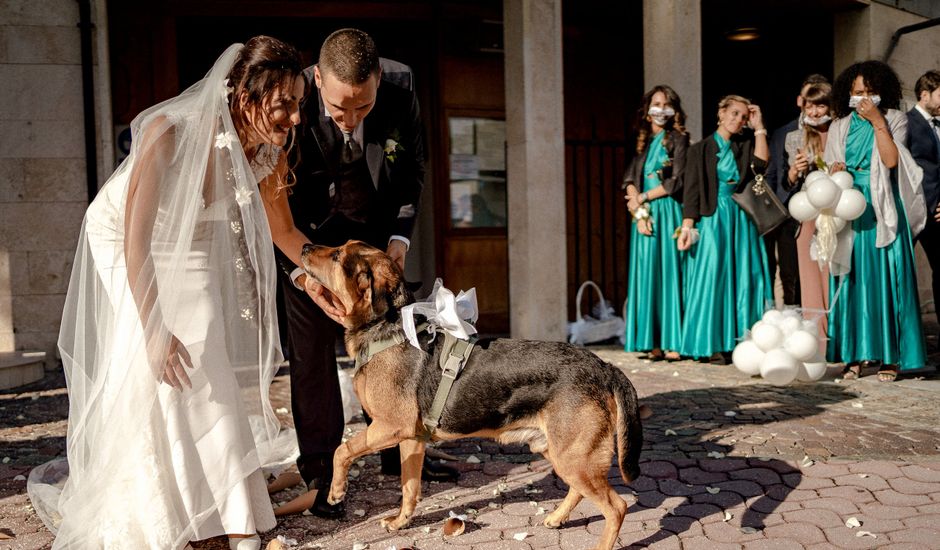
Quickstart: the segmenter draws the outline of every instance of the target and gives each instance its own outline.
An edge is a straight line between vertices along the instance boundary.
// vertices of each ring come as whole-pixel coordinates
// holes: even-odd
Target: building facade
[[[204,73],[225,45],[266,33],[296,44],[311,64],[324,37],[335,28],[355,25],[373,34],[383,55],[413,66],[429,145],[428,178],[407,275],[428,287],[438,275],[450,289],[478,287],[482,330],[529,338],[564,339],[579,284],[588,278],[597,281],[611,302],[625,300],[629,226],[619,182],[631,152],[631,122],[643,89],[659,83],[671,84],[682,96],[694,141],[711,130],[717,98],[729,92],[749,96],[762,105],[770,127],[780,126],[797,115],[794,99],[803,76],[816,71],[831,77],[856,60],[885,57],[897,29],[940,16],[940,7],[931,1],[805,0],[648,0],[628,2],[538,0],[326,2],[299,0],[157,0],[135,3],[100,0],[0,0],[0,171],[0,352],[44,350],[52,366],[60,317],[81,220],[91,195],[108,177],[127,144],[126,126],[137,112],[182,90]],[[917,76],[940,65],[940,26],[901,35],[887,60],[900,76],[910,106]],[[930,308],[929,268],[918,246],[921,302]],[[754,29],[752,41],[732,40],[739,29]]]

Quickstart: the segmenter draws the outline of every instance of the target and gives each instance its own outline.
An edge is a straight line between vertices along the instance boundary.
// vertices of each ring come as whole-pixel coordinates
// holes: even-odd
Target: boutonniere
[[[400,138],[398,130],[393,130],[385,142],[384,153],[389,162],[395,162],[398,153],[404,151],[404,149],[399,142]]]

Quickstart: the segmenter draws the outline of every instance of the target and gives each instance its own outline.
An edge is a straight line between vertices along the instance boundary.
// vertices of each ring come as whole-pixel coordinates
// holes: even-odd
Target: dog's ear
[[[390,307],[396,311],[401,309],[401,308],[414,302],[414,298],[413,293],[409,286],[413,283],[406,282],[402,277],[388,290],[387,297]],[[417,287],[420,288],[420,282]]]

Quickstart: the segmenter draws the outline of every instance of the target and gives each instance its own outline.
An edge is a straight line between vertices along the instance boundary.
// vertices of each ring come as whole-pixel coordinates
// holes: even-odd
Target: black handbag
[[[788,211],[765,181],[764,174],[757,173],[752,162],[750,168],[755,177],[746,184],[742,190],[733,194],[732,198],[744,211],[754,224],[761,235],[767,234],[785,222],[789,217]]]

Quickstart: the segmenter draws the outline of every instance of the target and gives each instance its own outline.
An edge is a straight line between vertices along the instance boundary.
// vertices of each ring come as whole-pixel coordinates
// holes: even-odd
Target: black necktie
[[[353,137],[351,132],[343,132],[344,146],[341,155],[341,163],[348,164],[355,162],[361,157],[362,153],[361,147],[359,145]]]

